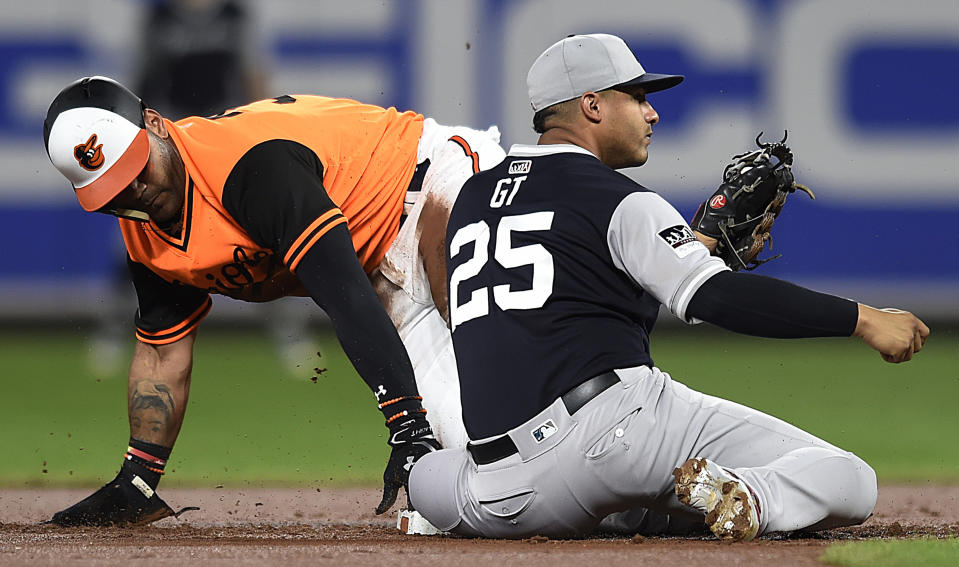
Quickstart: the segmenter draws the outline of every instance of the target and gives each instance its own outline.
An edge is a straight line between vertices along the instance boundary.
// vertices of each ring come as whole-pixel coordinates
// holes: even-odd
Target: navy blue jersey
[[[609,370],[653,363],[649,353],[649,335],[662,303],[682,318],[690,296],[707,277],[727,268],[697,241],[682,217],[659,196],[613,170],[584,149],[567,145],[514,146],[505,160],[495,168],[475,175],[464,185],[453,208],[447,230],[450,313],[466,430],[473,440],[499,435],[529,419],[578,383]]]

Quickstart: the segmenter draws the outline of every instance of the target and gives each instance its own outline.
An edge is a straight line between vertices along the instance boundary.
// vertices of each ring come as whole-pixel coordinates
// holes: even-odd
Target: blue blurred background
[[[315,93],[413,109],[444,123],[501,127],[503,145],[535,142],[525,84],[526,69],[543,48],[570,33],[606,32],[624,36],[648,71],[686,74],[681,87],[649,97],[661,116],[647,165],[626,173],[671,200],[687,218],[715,187],[730,156],[752,148],[757,133],[778,140],[786,129],[796,155],[796,179],[816,191],[817,201],[794,194],[776,228],[774,251],[785,255],[760,271],[875,305],[908,308],[926,319],[959,320],[959,237],[953,224],[959,213],[959,106],[953,101],[959,81],[959,1],[933,0],[911,3],[864,0],[701,0],[581,2],[574,0],[375,1],[275,0],[240,4],[248,16],[238,51],[249,96]],[[113,218],[82,213],[68,185],[51,166],[43,148],[41,124],[48,104],[65,83],[97,73],[161,92],[175,79],[155,57],[161,46],[202,49],[219,31],[201,23],[198,39],[149,24],[148,16],[158,3],[145,0],[34,0],[5,4],[0,35],[0,320],[81,321],[113,308],[118,260],[123,255]],[[244,317],[246,307],[218,297],[213,317]]]

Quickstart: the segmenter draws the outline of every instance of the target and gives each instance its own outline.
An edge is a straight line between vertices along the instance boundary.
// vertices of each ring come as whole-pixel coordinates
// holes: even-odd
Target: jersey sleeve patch
[[[625,197],[615,209],[608,226],[607,241],[614,265],[679,318],[685,320],[685,309],[690,297],[705,279],[726,267],[721,260],[710,255],[709,251],[695,236],[678,211],[657,194],[650,192],[636,192]]]
[[[692,231],[687,225],[679,224],[670,227],[659,232],[658,235],[673,251],[678,257],[683,258],[687,256],[697,249],[696,244],[698,240]]]

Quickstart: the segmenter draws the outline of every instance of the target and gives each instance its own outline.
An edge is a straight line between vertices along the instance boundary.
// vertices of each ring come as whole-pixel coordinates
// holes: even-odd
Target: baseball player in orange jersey
[[[466,438],[460,414],[458,383],[448,330],[437,306],[445,313],[445,285],[430,286],[431,277],[442,283],[447,212],[462,183],[475,172],[493,166],[504,157],[496,131],[443,126],[416,113],[311,95],[288,95],[252,103],[207,118],[191,117],[175,122],[166,119],[117,82],[105,77],[86,77],[66,86],[51,104],[44,125],[44,141],[51,161],[73,186],[83,209],[116,215],[126,245],[131,276],[137,292],[136,343],[129,380],[130,443],[118,476],[85,500],[54,515],[52,522],[61,525],[145,524],[175,513],[155,492],[183,420],[191,378],[193,346],[199,324],[211,307],[211,292],[258,303],[286,296],[309,296],[328,313],[344,351],[376,397],[390,433],[391,454],[384,475],[384,494],[376,513],[387,511],[408,479],[411,464],[440,445],[463,446]]]

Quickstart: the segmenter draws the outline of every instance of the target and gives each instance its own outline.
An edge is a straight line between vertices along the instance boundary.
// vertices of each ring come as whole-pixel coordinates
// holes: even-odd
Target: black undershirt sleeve
[[[307,251],[297,269],[296,274],[315,302],[329,315],[342,347],[359,374],[382,403],[392,399],[418,396],[412,365],[406,350],[357,258],[348,229],[343,223],[332,228]],[[420,407],[419,400],[409,399],[383,408],[385,417],[389,417],[404,410],[412,411]]]
[[[310,224],[325,212],[336,207],[323,185],[324,166],[316,154],[310,149],[296,142],[278,139],[260,143],[252,148],[236,163],[224,185],[222,201],[227,211],[257,244],[273,251],[282,258],[288,249]]]
[[[712,276],[695,292],[686,310],[687,316],[711,323],[728,330],[749,335],[773,338],[790,338],[850,336],[858,323],[858,304],[853,301],[807,289],[783,280],[747,273],[725,271]]]
[[[381,409],[387,418],[401,412],[421,410],[412,366],[406,350],[358,260],[347,224],[339,224],[330,229],[301,255],[295,273],[311,297],[330,317],[341,346],[359,374],[381,402],[403,398]],[[282,257],[307,228],[324,213],[336,207],[323,185],[323,164],[312,150],[298,143],[287,140],[270,140],[251,148],[235,165],[225,184],[222,201],[228,212],[254,241]]]

